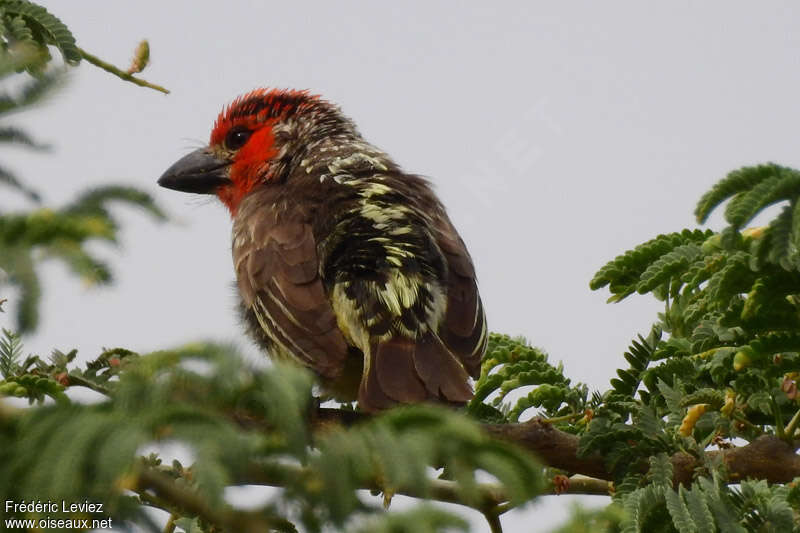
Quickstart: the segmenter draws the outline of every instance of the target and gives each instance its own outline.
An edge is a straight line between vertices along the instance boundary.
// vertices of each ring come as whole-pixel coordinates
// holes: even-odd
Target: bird
[[[470,378],[477,379],[487,343],[486,317],[479,293],[472,258],[427,179],[404,171],[388,154],[365,140],[356,126],[338,106],[307,90],[259,88],[237,97],[220,112],[213,125],[208,145],[189,153],[167,169],[157,182],[164,187],[183,192],[216,195],[232,216],[232,253],[242,317],[249,335],[275,360],[291,361],[314,371],[326,396],[342,402],[357,401],[360,409],[373,413],[404,404],[433,403],[462,406],[474,396]]]

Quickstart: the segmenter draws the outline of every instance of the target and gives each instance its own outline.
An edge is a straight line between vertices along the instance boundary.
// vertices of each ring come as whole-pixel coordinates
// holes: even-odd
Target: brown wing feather
[[[484,309],[479,294],[473,264],[462,240],[444,212],[440,211],[435,218],[435,226],[438,245],[446,257],[448,268],[447,293],[447,309],[439,331],[440,338],[452,353],[456,355],[472,377],[477,378],[480,372],[481,359],[485,350],[487,339]]]
[[[395,338],[373,344],[370,352],[375,354],[374,361],[378,384],[387,396],[400,403],[416,403],[424,401],[428,396],[426,389],[416,372],[414,366],[415,352],[417,347],[414,340],[402,338]]]
[[[311,226],[301,221],[280,221],[267,209],[247,216],[248,227],[240,228],[237,235],[241,241],[234,245],[234,257],[241,294],[245,305],[252,312],[269,341],[325,377],[334,378],[340,373],[348,352],[348,347],[337,325],[336,320],[319,275],[316,247]]]
[[[468,383],[468,375],[441,340],[430,332],[419,338],[413,339],[397,337],[373,343],[370,348],[370,361],[359,391],[359,405],[368,412],[387,408],[398,403],[418,403],[428,400],[451,403],[463,404],[471,399],[473,395],[472,390]]]
[[[369,412],[374,412],[394,406],[397,402],[386,395],[379,382],[378,373],[376,369],[376,356],[373,352],[369,358],[368,365],[365,369],[360,383],[358,397],[358,403],[361,408]]]
[[[445,346],[440,339],[429,333],[416,340],[414,359],[415,369],[428,390],[431,398],[456,403],[463,403],[469,401],[474,395],[468,382],[467,372],[451,354],[452,350],[449,346]]]

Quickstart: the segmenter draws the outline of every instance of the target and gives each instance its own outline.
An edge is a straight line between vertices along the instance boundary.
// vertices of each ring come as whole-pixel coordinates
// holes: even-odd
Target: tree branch
[[[539,418],[517,424],[484,424],[483,429],[490,437],[516,444],[534,454],[544,464],[577,475],[564,479],[553,479],[544,494],[589,494],[606,495],[613,491],[612,476],[599,455],[578,457],[579,437],[559,430]],[[226,530],[259,533],[276,529],[284,531],[280,518],[252,512],[238,511],[225,506],[218,508],[212,506],[190,488],[176,483],[171,477],[151,467],[143,467],[132,489],[144,500],[164,509],[199,517]],[[800,459],[792,446],[775,436],[762,436],[745,446],[706,452],[706,460],[722,460],[728,468],[731,484],[746,478],[762,479],[775,483],[785,483],[800,475]],[[377,478],[362,482],[363,489],[451,503],[470,507],[484,514],[494,531],[499,531],[499,516],[513,507],[504,488],[495,484],[486,483],[477,485],[477,498],[465,501],[455,482],[431,478],[424,486],[387,487]],[[304,466],[272,462],[248,464],[246,468],[233,474],[232,484],[242,485],[251,484],[284,487],[312,479],[316,474]],[[368,420],[372,415],[355,411],[316,407],[311,414],[311,427],[318,432],[335,425],[350,426]],[[701,460],[682,451],[671,456],[675,484],[690,484],[697,468],[702,466]],[[251,428],[262,427],[264,422],[245,413],[231,414],[237,422]]]
[[[486,520],[490,528],[491,533],[503,533],[503,530],[499,515],[497,512],[490,512],[488,511],[483,513]]]
[[[100,384],[76,374],[67,374],[68,384],[74,386],[81,386],[95,391],[106,396],[110,396],[111,392],[110,389]]]
[[[416,498],[428,498],[447,503],[463,505],[477,509],[481,511],[493,508],[509,500],[501,486],[491,484],[481,484],[477,486],[478,497],[477,501],[466,503],[460,493],[457,484],[451,481],[431,479],[426,486],[415,486],[385,487],[377,478],[366,482],[362,485],[362,489],[382,492],[390,489],[395,494],[403,495]],[[242,471],[233,479],[233,483],[245,485],[250,484],[284,487],[314,475],[313,471],[303,467],[286,464],[271,463],[267,464],[252,464]]]
[[[546,465],[563,470],[571,474],[580,474],[595,479],[590,482],[571,479],[568,493],[607,493],[608,487],[602,484],[613,479],[613,474],[607,469],[603,457],[596,455],[578,457],[579,437],[559,430],[541,419],[536,418],[519,424],[483,424],[483,428],[490,437],[513,443],[535,454],[540,461]],[[772,483],[786,483],[800,476],[800,457],[791,445],[773,435],[764,435],[744,446],[706,452],[707,459],[714,460],[720,458],[727,466],[732,484],[747,478],[767,480]],[[318,429],[334,424],[349,426],[369,418],[367,414],[359,412],[320,408],[312,417],[312,427]],[[702,464],[699,459],[687,453],[675,453],[672,458],[675,485],[691,483],[695,470]]]
[[[274,531],[287,531],[287,523],[284,518],[267,516],[263,513],[232,510],[226,506],[219,508],[211,505],[202,497],[189,488],[178,484],[169,476],[149,467],[144,467],[138,473],[134,486],[129,488],[140,495],[142,500],[153,504],[163,509],[175,509],[185,515],[196,516],[209,523],[220,527],[226,531],[236,531],[246,533],[268,533]]]
[[[136,77],[129,73],[124,71],[113,65],[91,54],[80,48],[79,49],[82,58],[88,62],[122,79],[143,87],[150,88],[161,92],[165,94],[170,94],[169,90],[161,86],[149,82],[143,79]]]
[[[546,465],[572,473],[576,473],[595,478],[608,480],[612,478],[605,465],[603,458],[599,456],[578,457],[578,446],[579,438],[574,435],[561,431],[537,418],[525,422],[516,424],[486,424],[482,427],[491,437],[514,443],[534,453]]]
[[[578,457],[577,453],[579,437],[559,430],[537,418],[520,424],[492,424],[483,426],[486,432],[493,437],[514,443],[534,453],[544,463],[555,468],[610,481],[613,477],[606,467],[601,456]],[[712,460],[721,458],[729,470],[731,483],[747,478],[762,479],[774,483],[786,483],[800,475],[800,457],[795,452],[793,447],[776,436],[764,435],[745,446],[706,452],[707,457]],[[675,484],[687,484],[691,482],[695,469],[702,465],[699,459],[687,453],[676,453],[671,457]]]

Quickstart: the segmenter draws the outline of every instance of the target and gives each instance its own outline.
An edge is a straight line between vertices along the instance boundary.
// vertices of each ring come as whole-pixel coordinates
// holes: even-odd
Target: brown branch
[[[534,453],[544,463],[549,466],[570,472],[607,480],[612,479],[601,456],[592,456],[584,458],[578,457],[578,437],[555,428],[550,424],[545,423],[538,418],[518,424],[487,424],[482,427],[491,437],[512,442]]]
[[[169,476],[145,467],[137,475],[135,485],[132,489],[136,492],[153,491],[157,497],[155,499],[145,492],[141,495],[144,500],[159,504],[170,503],[168,507],[175,507],[191,515],[196,515],[213,524],[224,525],[231,521],[223,513],[210,507],[205,500],[192,491],[178,485]]]
[[[100,384],[76,374],[67,374],[67,383],[71,386],[81,386],[95,391],[106,396],[110,396],[111,392],[110,389]]]
[[[600,480],[612,480],[613,476],[606,466],[603,457],[596,455],[578,457],[579,437],[559,430],[539,418],[524,422],[516,424],[484,424],[483,428],[491,437],[513,443],[533,453],[543,464],[575,474],[596,478],[590,483],[581,482],[567,492],[580,493],[580,488],[584,488],[593,495],[606,490]],[[706,452],[707,458],[713,461],[719,458],[727,465],[732,483],[749,478],[766,480],[772,483],[786,483],[800,476],[800,455],[796,454],[794,448],[776,436],[764,435],[745,446]],[[312,425],[316,430],[336,424],[349,426],[369,418],[365,413],[332,409],[318,409],[312,418]],[[702,465],[699,459],[687,453],[676,453],[672,457],[675,484],[686,484],[691,482],[696,469]]]
[[[716,456],[721,455],[729,470],[731,479],[735,481],[748,478],[763,479],[773,483],[787,483],[796,477],[800,476],[800,457],[795,452],[794,448],[784,441],[775,436],[763,435],[745,446],[718,451],[709,452],[709,455]]]
[[[139,494],[142,501],[179,515],[196,516],[225,530],[258,533],[283,529],[279,523],[280,517],[270,517],[263,514],[235,510],[226,506],[214,507],[187,485],[176,483],[172,476],[153,467],[142,466],[128,488]],[[468,506],[481,512],[486,516],[493,531],[501,531],[499,517],[513,507],[504,488],[498,484],[485,483],[477,485],[475,498],[465,501],[456,482],[431,478],[425,485],[387,487],[378,479],[370,479],[360,485],[363,489]],[[251,463],[233,475],[232,483],[239,485],[251,484],[284,487],[304,481],[312,481],[315,474],[311,469],[298,465],[271,462],[267,463]],[[555,449],[558,444],[577,447],[577,439],[571,443],[572,436],[553,429],[551,425],[537,422],[504,426],[484,426],[490,435],[508,440],[511,434],[516,435],[527,448],[539,450]],[[609,494],[611,484],[607,481],[576,475],[558,486],[552,485],[545,490],[544,494]],[[337,425],[349,426],[371,418],[368,414],[343,410],[318,408],[312,414],[312,427],[317,431]],[[247,427],[260,427],[256,418],[239,412],[235,419]],[[547,446],[541,446],[540,439],[550,442]],[[500,430],[504,427],[515,430],[510,433]],[[562,467],[570,461],[565,458],[561,460]]]
[[[497,485],[485,483],[477,486],[478,499],[466,504],[463,497],[456,483],[451,481],[434,479],[430,480],[426,486],[414,486],[386,487],[377,479],[366,481],[361,487],[362,489],[381,492],[389,490],[396,494],[417,498],[428,498],[443,502],[469,506],[478,509],[492,509],[508,500],[504,489]],[[314,476],[313,472],[307,468],[286,464],[269,463],[265,464],[251,464],[234,478],[234,483],[244,485],[251,484],[283,487]]]
[[[246,533],[264,533],[287,530],[287,523],[283,518],[266,516],[262,513],[232,510],[226,506],[220,509],[212,506],[201,496],[185,486],[178,485],[170,476],[145,466],[138,472],[135,482],[132,487],[128,487],[139,495],[142,500],[166,510],[173,510],[185,515],[196,516],[209,523],[219,527],[226,531],[234,531]]]
[[[603,458],[598,455],[579,457],[577,453],[579,437],[560,431],[536,418],[523,423],[502,425],[498,424],[484,425],[484,429],[493,437],[514,443],[532,452],[545,464],[570,472],[607,480],[613,477],[605,466]],[[707,457],[713,461],[719,458],[726,464],[732,483],[747,478],[762,479],[774,483],[786,483],[800,475],[800,458],[789,444],[775,436],[764,435],[745,446],[707,452]],[[698,459],[687,453],[675,453],[671,459],[674,471],[675,484],[686,484],[691,482],[695,469],[702,465]]]
[[[601,495],[607,496],[613,493],[613,482],[607,480],[588,477],[579,474],[568,478],[565,485],[557,484],[552,481],[543,494],[561,495],[562,494]]]
[[[496,512],[490,512],[488,511],[483,513],[486,520],[490,528],[491,533],[503,533],[503,530],[499,514]]]

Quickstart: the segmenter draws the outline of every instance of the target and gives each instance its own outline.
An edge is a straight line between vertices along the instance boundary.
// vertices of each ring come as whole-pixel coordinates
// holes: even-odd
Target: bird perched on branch
[[[426,179],[405,172],[385,153],[364,140],[353,123],[336,106],[305,91],[258,89],[236,99],[220,113],[213,127],[208,146],[186,155],[165,172],[158,184],[179,191],[216,195],[229,209],[233,219],[232,250],[243,315],[251,333],[273,358],[292,360],[317,372],[328,393],[341,400],[357,399],[361,408],[371,412],[400,404],[430,401],[463,404],[473,396],[468,376],[477,377],[487,338],[485,319],[470,255]]]

